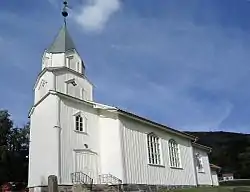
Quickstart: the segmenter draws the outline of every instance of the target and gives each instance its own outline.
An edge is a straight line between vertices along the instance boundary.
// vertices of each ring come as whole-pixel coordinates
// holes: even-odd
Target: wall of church
[[[103,112],[100,116],[99,124],[100,128],[100,145],[101,155],[100,153],[101,159],[101,173],[104,174],[111,174],[119,179],[123,180],[123,170],[121,146],[120,124],[120,122],[116,114],[108,112]]]
[[[53,90],[54,88],[54,74],[52,72],[46,71],[40,78],[37,83],[36,87],[35,88],[34,103],[37,103],[41,98],[47,94],[49,90]]]
[[[61,137],[61,168],[62,184],[71,184],[71,176],[70,174],[74,172],[80,170],[76,170],[76,152],[86,152],[91,151],[91,154],[95,154],[97,165],[93,168],[98,170],[96,171],[100,173],[99,160],[99,156],[100,152],[99,145],[99,130],[98,125],[99,121],[98,116],[96,110],[92,108],[93,107],[88,105],[75,101],[77,100],[62,99],[60,103],[60,115]],[[80,112],[82,116],[86,117],[87,121],[87,129],[86,133],[75,131],[75,120],[74,115]],[[93,156],[91,156],[89,160],[87,158],[89,157],[83,157],[83,161],[82,163],[84,169],[84,163],[90,163]],[[93,177],[97,177],[93,172],[89,176]],[[90,162],[85,162],[85,161],[89,161]],[[91,167],[88,168],[91,169]]]
[[[200,172],[198,171],[198,167],[196,164],[195,168],[196,166],[196,171],[197,175],[198,185],[212,185],[211,171],[210,166],[209,160],[207,152],[203,150],[196,147],[193,147],[194,152],[194,156],[197,153],[199,153],[202,159],[203,169],[204,171]]]
[[[58,171],[58,167],[57,138],[57,129],[53,127],[56,125],[56,113],[57,115],[56,96],[54,95],[49,95],[45,100],[36,106],[30,118],[30,138],[29,161],[29,179],[28,183],[29,187],[38,186],[47,184],[48,176],[51,174],[57,175]]]
[[[160,185],[196,185],[196,182],[194,165],[192,148],[190,140],[183,138],[177,135],[172,134],[149,125],[130,119],[120,116],[120,118],[122,125],[122,136],[123,140],[122,144],[123,148],[124,175],[125,177],[123,182],[128,183]],[[163,164],[160,166],[149,165],[148,162],[147,133],[151,133],[149,132],[154,132],[159,138],[160,136],[161,153]],[[168,141],[172,138],[179,144],[181,161],[182,168],[178,169],[170,168],[169,152],[168,147]]]
[[[215,170],[211,170],[212,180],[213,186],[219,186],[218,177],[217,172]]]
[[[71,72],[65,73],[65,71],[61,71],[56,73],[56,91],[58,91],[66,94],[66,81],[73,79],[75,79],[77,85],[73,87],[74,90],[70,93],[68,94],[75,97],[76,97],[80,99],[88,100],[92,101],[93,99],[93,87],[86,79],[81,76],[75,75],[75,74]]]
[[[73,70],[78,72],[79,73],[84,73],[82,65],[82,61],[80,57],[76,51],[68,51],[66,54],[66,60],[65,58],[66,63],[66,67],[67,67]]]
[[[55,54],[51,54],[51,67],[61,67],[65,66],[65,53],[59,53]]]

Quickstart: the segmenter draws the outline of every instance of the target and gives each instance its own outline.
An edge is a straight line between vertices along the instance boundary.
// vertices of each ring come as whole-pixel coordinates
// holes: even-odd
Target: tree
[[[11,119],[10,120],[10,115],[7,110],[4,110],[0,111],[0,144],[1,148],[3,146],[7,147],[8,146],[10,131],[11,133],[11,127],[12,129],[13,123]]]
[[[247,147],[245,151],[239,154],[239,158],[241,167],[241,174],[243,178],[250,178],[250,172],[249,174],[250,164],[250,147]]]
[[[29,138],[29,122],[24,127],[20,128],[13,128],[13,122],[10,118],[10,115],[7,110],[0,110],[0,185],[4,182],[13,181],[22,181],[27,182],[28,170],[28,162]]]
[[[199,137],[199,143],[212,147],[212,153],[209,154],[209,158],[210,162],[219,166],[222,167],[221,173],[234,173],[234,177],[238,179],[238,178],[245,179],[250,178],[250,148],[249,150],[250,142],[250,134],[246,134],[226,132],[218,132],[187,132]]]
[[[10,119],[10,115],[7,110],[4,110],[0,111],[0,183],[4,182],[5,180],[5,179],[9,178],[10,174],[9,174],[8,170],[9,164],[8,166],[9,158],[9,154],[8,147],[10,140],[10,135],[13,124],[12,120]]]

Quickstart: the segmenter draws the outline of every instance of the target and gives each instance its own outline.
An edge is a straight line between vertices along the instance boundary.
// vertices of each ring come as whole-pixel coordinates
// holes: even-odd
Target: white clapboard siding
[[[123,154],[124,176],[124,182],[127,183],[148,184],[154,185],[196,185],[195,171],[194,169],[193,156],[191,144],[191,141],[182,137],[168,133],[152,126],[137,122],[131,119],[120,117],[121,123],[121,133],[123,140]],[[161,152],[163,164],[162,166],[153,166],[148,164],[147,134],[147,133],[153,132],[160,138]],[[170,168],[169,154],[168,145],[168,141],[172,138],[179,144],[180,152],[181,159],[182,169],[178,169]]]
[[[199,153],[202,159],[202,162],[204,170],[203,172],[199,172],[198,170],[198,166],[196,164],[196,171],[197,175],[198,185],[212,185],[211,171],[210,166],[208,155],[206,151],[199,149],[194,146],[194,157],[196,153]]]
[[[61,129],[61,164],[62,184],[71,184],[71,179],[70,174],[75,172],[74,163],[74,159],[75,151],[85,150],[86,148],[85,144],[88,144],[88,149],[95,153],[96,153],[96,161],[99,162],[99,142],[98,116],[95,110],[90,106],[80,103],[66,99],[62,99],[60,107],[61,115],[60,113]],[[86,117],[87,121],[87,133],[80,133],[75,131],[75,127],[74,114],[79,112],[83,112],[81,113]],[[97,163],[96,168],[99,174],[99,163]]]
[[[119,126],[119,120],[117,119],[117,115],[110,113],[102,113],[100,116],[99,123],[100,129],[100,136],[99,143],[100,141],[101,161],[101,173],[104,174],[111,174],[116,177],[122,180],[123,180],[123,168],[122,159],[121,142]]]
[[[213,170],[211,170],[212,180],[213,186],[219,186],[218,177],[217,172]]]
[[[51,174],[56,175],[58,174],[58,144],[57,139],[58,133],[58,129],[53,126],[56,124],[56,120],[57,108],[56,103],[57,96],[53,95],[49,95],[44,101],[37,105],[32,114],[30,118],[30,137],[29,160],[29,187],[47,185],[48,176]]]
[[[91,83],[86,79],[81,76],[78,76],[71,72],[65,73],[65,71],[60,71],[62,72],[56,72],[56,91],[58,91],[62,93],[67,94],[66,83],[68,81],[72,79],[75,79],[77,85],[72,87],[73,90],[69,91],[69,95],[76,97],[80,99],[90,100],[91,101],[93,100],[92,95],[93,95],[92,90],[93,92],[93,87]],[[84,96],[83,93],[83,89],[84,91]]]
[[[75,172],[82,172],[86,174],[90,177],[94,179],[97,183],[98,177],[98,163],[97,156],[95,153],[85,150],[77,150],[79,151],[75,151]]]
[[[35,104],[43,98],[49,91],[50,90],[54,90],[54,74],[52,72],[48,71],[44,72],[46,73],[43,73],[37,81],[35,89],[34,101],[34,105]]]

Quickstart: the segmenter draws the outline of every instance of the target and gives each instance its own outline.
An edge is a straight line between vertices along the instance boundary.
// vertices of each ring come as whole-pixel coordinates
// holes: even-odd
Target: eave
[[[51,67],[45,68],[39,73],[36,81],[33,88],[34,91],[42,75],[47,71],[52,72],[52,73],[55,72],[63,70],[66,70],[74,74],[74,75],[78,75],[77,76],[85,79],[95,88],[94,84],[83,74],[73,70],[67,67],[63,66],[64,67]]]
[[[205,150],[210,153],[211,151],[212,153],[212,148],[204,145],[199,144],[195,142],[192,142],[192,144],[193,146],[198,148],[201,149]]]
[[[119,114],[127,117],[135,119],[150,125],[153,126],[154,126],[170,133],[176,134],[178,135],[192,140],[195,141],[197,140],[197,137],[192,135],[187,134],[183,132],[177,130],[167,126],[150,120],[145,118],[129,112],[119,109],[117,110]]]
[[[193,141],[194,142],[191,144],[201,147],[202,145],[195,143],[193,143],[199,139],[195,136],[182,132],[167,126],[150,120],[132,113],[119,109],[118,108],[102,104],[91,101],[88,101],[80,99],[77,98],[60,92],[50,90],[46,95],[31,108],[29,115],[29,118],[32,113],[34,108],[44,99],[50,94],[54,94],[59,96],[65,98],[77,101],[85,104],[90,105],[94,108],[96,108],[110,111],[111,112],[116,112],[120,115],[128,117],[133,119],[147,124],[158,128],[169,133],[172,133],[183,137],[189,139]],[[203,148],[211,151],[211,148],[204,146],[203,147]]]
[[[221,167],[218,166],[213,164],[210,164],[210,166],[212,169],[221,170]]]

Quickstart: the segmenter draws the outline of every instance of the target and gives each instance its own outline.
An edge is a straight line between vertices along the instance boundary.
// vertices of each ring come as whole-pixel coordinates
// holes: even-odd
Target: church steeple
[[[63,1],[64,6],[62,11],[62,15],[64,18],[64,23],[56,37],[53,42],[45,51],[43,57],[42,65],[42,69],[47,68],[55,68],[62,67],[60,68],[66,67],[79,73],[83,73],[83,75],[85,71],[85,67],[83,62],[80,56],[77,51],[74,43],[68,31],[67,26],[66,17],[68,16],[67,7],[68,9],[67,1],[65,0]]]
[[[69,32],[68,32],[66,24],[64,24],[62,28],[60,30],[57,36],[54,41],[51,45],[47,50],[48,53],[66,53],[68,51],[76,49],[72,39],[70,36]]]
[[[68,9],[68,4],[66,0],[63,2],[64,6],[62,11],[62,15],[64,18],[64,23],[63,27],[62,27],[54,41],[51,45],[47,50],[48,53],[64,53],[68,51],[76,49],[75,48],[75,46],[71,37],[67,29],[66,17],[68,16],[67,7]]]

